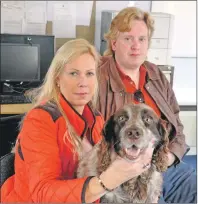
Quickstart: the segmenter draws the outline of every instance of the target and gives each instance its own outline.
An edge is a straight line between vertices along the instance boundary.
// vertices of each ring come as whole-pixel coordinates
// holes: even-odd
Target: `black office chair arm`
[[[10,116],[0,117],[0,121],[1,123],[5,122],[9,120],[16,120],[20,121],[23,117],[24,116],[26,115],[24,114],[20,114],[18,115]]]
[[[1,170],[0,186],[1,187],[6,180],[11,176],[14,175],[15,171],[14,170],[14,164],[15,154],[13,153],[9,153],[0,158]]]

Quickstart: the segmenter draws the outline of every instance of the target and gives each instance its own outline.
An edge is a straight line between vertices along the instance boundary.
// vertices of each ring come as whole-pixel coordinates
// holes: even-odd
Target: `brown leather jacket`
[[[165,117],[173,126],[175,130],[175,134],[171,134],[170,139],[170,143],[169,147],[170,151],[176,155],[180,161],[184,155],[189,149],[188,145],[186,145],[185,138],[183,131],[183,126],[179,118],[179,112],[180,110],[174,93],[170,84],[164,74],[160,70],[157,66],[145,60],[144,65],[146,68],[148,73],[146,82],[145,87],[148,92],[156,103],[161,112]],[[101,59],[101,63],[99,67],[99,92],[98,109],[102,114],[106,120],[117,110],[125,104],[131,103],[133,94],[129,93],[126,93],[122,81],[116,68],[115,62],[113,56],[103,56]]]

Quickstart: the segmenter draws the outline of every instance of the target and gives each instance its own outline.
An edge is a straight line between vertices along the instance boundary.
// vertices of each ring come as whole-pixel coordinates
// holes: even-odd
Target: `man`
[[[130,7],[122,10],[112,21],[109,32],[105,35],[108,45],[107,49],[102,57],[99,69],[99,97],[98,108],[104,116],[105,120],[126,103],[139,103],[143,102],[153,108],[157,115],[163,119],[167,123],[171,124],[172,128],[172,132],[170,134],[170,141],[168,157],[169,169],[164,174],[164,183],[163,196],[159,202],[184,203],[196,202],[196,176],[193,169],[191,169],[181,161],[182,157],[189,151],[189,147],[186,144],[183,132],[183,126],[179,118],[179,107],[173,91],[170,84],[162,72],[158,68],[157,66],[147,61],[146,61],[149,45],[154,29],[154,23],[149,13],[141,11],[140,9],[134,7]]]

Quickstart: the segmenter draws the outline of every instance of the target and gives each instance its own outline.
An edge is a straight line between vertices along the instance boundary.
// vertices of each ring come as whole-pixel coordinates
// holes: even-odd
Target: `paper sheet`
[[[10,8],[19,8],[23,9],[25,4],[25,1],[1,1],[1,7]]]
[[[47,1],[26,1],[25,4],[25,19],[23,29],[23,33],[28,34],[37,34],[44,35],[46,32],[46,25],[47,21],[46,14],[47,5]]]
[[[22,34],[23,29],[23,25],[22,22],[10,21],[4,21],[3,23],[1,32],[4,33],[20,34]]]
[[[90,24],[91,17],[93,4],[93,1],[79,1],[77,2],[76,3],[76,24],[79,25],[89,26]]]
[[[1,15],[2,19],[6,20],[7,21],[13,21],[18,22],[22,20],[24,16],[24,10],[20,8],[8,7],[4,7],[2,8],[1,9]]]
[[[6,5],[6,6],[1,4],[1,33],[12,33],[21,34],[23,30],[23,20],[24,12],[23,8],[19,7],[16,8],[11,5],[10,6]]]
[[[46,24],[44,23],[25,23],[23,31],[23,33],[28,34],[32,34],[45,35],[46,31]]]
[[[88,26],[90,25],[91,13],[92,13],[93,1],[74,1],[72,2],[76,4],[76,25],[83,25]],[[53,21],[54,11],[54,5],[57,4],[63,4],[67,1],[47,1],[47,20],[49,21]]]
[[[60,4],[66,2],[64,1],[47,1],[47,21],[53,21],[54,11],[54,5],[56,4]]]
[[[46,18],[46,10],[47,6],[46,1],[26,1],[25,4],[25,14],[26,22],[29,23],[46,23],[47,19]]]
[[[2,16],[1,21],[1,33],[5,33],[22,34],[22,33],[29,34],[45,34],[46,32],[46,1],[2,1],[1,4],[1,12]]]
[[[44,10],[40,9],[33,9],[30,11],[26,12],[26,22],[31,23],[46,23],[46,13],[42,11]],[[37,10],[37,12],[34,11]]]
[[[52,26],[53,34],[54,34],[56,38],[76,38],[76,6],[75,2],[68,2],[70,1],[62,3],[54,4],[53,15],[53,22]]]

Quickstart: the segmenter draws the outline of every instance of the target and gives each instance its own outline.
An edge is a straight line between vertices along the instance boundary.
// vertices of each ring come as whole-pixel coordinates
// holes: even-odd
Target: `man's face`
[[[141,64],[145,61],[147,55],[148,49],[148,29],[144,21],[140,20],[133,20],[130,25],[131,25],[131,30],[128,32],[120,32],[116,40],[111,41],[113,52],[114,50],[115,54],[116,61],[122,69],[135,69],[139,68]]]

